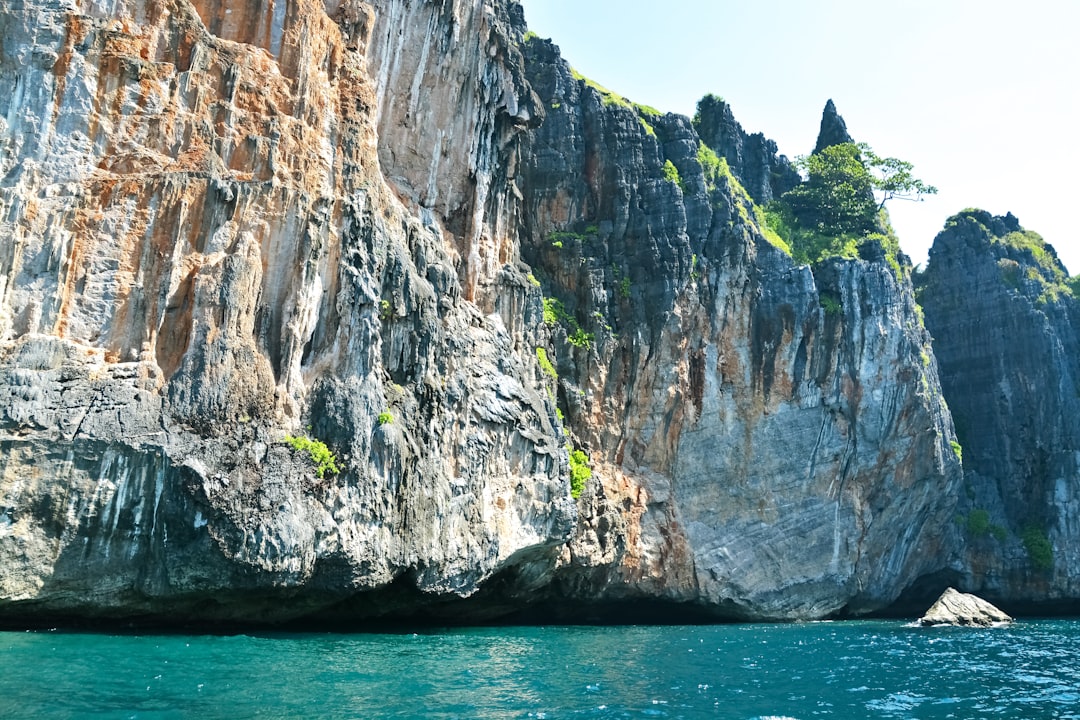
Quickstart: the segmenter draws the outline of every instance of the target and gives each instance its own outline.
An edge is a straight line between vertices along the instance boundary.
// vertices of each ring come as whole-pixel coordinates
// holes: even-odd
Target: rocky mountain
[[[953,217],[935,240],[919,293],[940,365],[941,387],[954,417],[965,470],[965,489],[958,516],[966,539],[959,576],[965,586],[1019,607],[1043,611],[1070,606],[1078,596],[1080,489],[1077,483],[1080,458],[1080,303],[1072,293],[1075,288],[1053,250],[1037,234],[1025,230],[1013,215],[994,216],[985,211],[967,210]]]
[[[761,206],[779,197],[800,183],[802,179],[785,156],[779,155],[777,144],[760,133],[748,134],[736,119],[730,105],[713,95],[707,95],[699,103],[693,124],[702,141],[727,161],[729,166],[753,200]],[[835,108],[830,99],[828,107]]]
[[[176,623],[322,621],[336,624],[383,618],[589,618],[647,609],[652,618],[806,619],[872,613],[961,572],[975,582],[978,555],[955,519],[975,501],[992,510],[986,483],[961,469],[956,436],[907,266],[866,245],[859,256],[800,266],[759,207],[799,181],[772,142],[744,132],[722,101],[705,102],[695,121],[635,104],[573,71],[552,43],[530,35],[515,1],[312,0],[266,3],[195,0],[23,0],[0,9],[0,609],[3,622],[100,618]],[[844,127],[833,105],[822,125]]]

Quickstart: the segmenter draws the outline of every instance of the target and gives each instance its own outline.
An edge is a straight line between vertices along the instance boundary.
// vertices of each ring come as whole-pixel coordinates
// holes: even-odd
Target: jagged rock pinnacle
[[[855,141],[848,132],[845,122],[837,111],[833,100],[829,98],[824,109],[818,139],[814,150],[815,154],[831,146],[853,142]]]

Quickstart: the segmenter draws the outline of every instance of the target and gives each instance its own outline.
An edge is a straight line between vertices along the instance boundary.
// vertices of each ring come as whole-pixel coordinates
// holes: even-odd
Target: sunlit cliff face
[[[948,562],[959,473],[926,333],[919,325],[910,283],[882,261],[839,260],[811,272],[765,239],[736,177],[705,178],[697,133],[687,119],[666,115],[643,123],[631,106],[608,102],[571,73],[551,46],[522,45],[521,7],[505,2],[161,2],[85,3],[32,0],[0,16],[0,398],[0,561],[0,611],[256,619],[399,616],[462,600],[452,611],[490,618],[529,604],[652,600],[691,604],[717,617],[806,618],[880,609],[918,578]],[[339,455],[343,471],[319,478],[306,457],[281,442],[286,433],[311,435]],[[587,450],[594,474],[580,499],[570,498],[567,448]],[[558,299],[581,333],[571,343],[569,319],[545,322],[543,297]]]

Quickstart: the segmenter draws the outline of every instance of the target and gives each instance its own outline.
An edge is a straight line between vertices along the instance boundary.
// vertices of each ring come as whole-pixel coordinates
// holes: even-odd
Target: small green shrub
[[[391,319],[393,315],[393,309],[389,300],[381,300],[379,304],[380,312],[380,318],[385,321]]]
[[[624,299],[629,299],[631,295],[631,282],[629,277],[623,277],[619,283],[618,289],[620,297]]]
[[[569,454],[571,495],[574,500],[579,498],[583,492],[587,482],[592,476],[592,471],[589,465],[590,460],[587,454],[579,449],[574,449],[568,445],[567,447]]]
[[[999,525],[993,524],[990,527],[990,532],[993,537],[1000,542],[1004,542],[1007,537],[1007,532],[1005,528]]]
[[[826,315],[838,315],[842,313],[843,307],[840,299],[828,293],[822,292],[820,295],[820,304]]]
[[[563,247],[563,242],[560,240],[556,240],[551,243],[554,248],[558,249],[562,249]]]
[[[379,426],[390,424],[394,422],[394,416],[388,411],[384,411],[378,415],[377,420]]]
[[[917,322],[919,327],[925,328],[925,314],[923,308],[920,304],[916,302],[914,306]]]
[[[558,381],[558,374],[556,369],[549,359],[545,348],[541,347],[536,347],[536,354],[539,366],[542,372],[553,380]]]
[[[543,320],[548,326],[553,326],[564,320],[568,317],[562,302],[555,298],[543,298]]]
[[[1021,539],[1028,554],[1029,559],[1036,569],[1043,570],[1050,570],[1053,566],[1053,548],[1044,530],[1036,526],[1029,526],[1021,533]]]
[[[534,32],[530,30],[526,32],[523,38],[524,43],[528,43],[540,37]]]
[[[981,537],[989,533],[990,528],[989,513],[984,509],[975,509],[967,516],[966,527],[969,534],[975,537]]]
[[[322,479],[327,472],[336,475],[341,472],[335,456],[323,442],[303,436],[294,436],[286,435],[283,441],[292,447],[294,451],[307,454],[310,460],[315,466],[317,476]]]
[[[576,326],[567,338],[568,342],[573,346],[587,349],[591,347],[595,339],[594,333],[589,333],[583,330],[580,326]]]
[[[588,348],[592,346],[596,336],[585,331],[575,317],[571,316],[566,310],[562,302],[555,298],[543,298],[543,318],[546,325],[553,326],[561,323],[567,329],[569,342],[576,347]]]
[[[950,446],[957,458],[962,464],[963,461],[963,450],[961,444],[955,440],[950,440]]]
[[[667,181],[674,183],[681,187],[682,181],[678,170],[671,160],[666,160],[662,169],[663,178]]]

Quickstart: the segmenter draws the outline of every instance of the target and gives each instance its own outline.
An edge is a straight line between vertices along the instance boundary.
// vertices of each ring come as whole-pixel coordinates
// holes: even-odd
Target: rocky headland
[[[954,581],[1003,603],[1075,603],[1078,593],[1076,313],[1071,284],[1050,248],[1026,235],[1014,218],[961,212],[938,238],[924,274],[880,237],[845,255],[801,262],[761,209],[803,181],[772,141],[743,130],[724,101],[707,97],[694,120],[636,104],[574,72],[551,42],[529,34],[517,2],[138,0],[21,0],[0,10],[0,621],[58,618],[185,623],[363,622],[378,619],[586,618],[647,608],[653,619],[810,619],[898,611]],[[819,150],[852,140],[831,101],[824,114]]]

